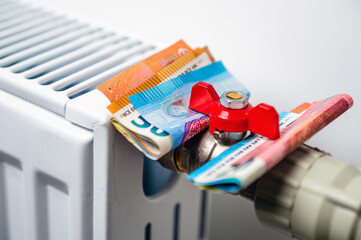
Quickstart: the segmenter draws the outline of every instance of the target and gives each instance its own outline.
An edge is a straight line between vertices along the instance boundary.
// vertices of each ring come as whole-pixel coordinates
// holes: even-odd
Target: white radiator
[[[139,61],[159,50],[157,46],[78,21],[74,19],[19,2],[9,1],[0,1],[0,240],[47,239],[55,240],[128,239],[184,240],[208,238],[205,217],[208,206],[206,199],[207,195],[198,190],[182,177],[162,169],[146,158],[122,137],[109,123],[110,116],[105,107],[110,103],[101,93],[94,89],[97,85]]]

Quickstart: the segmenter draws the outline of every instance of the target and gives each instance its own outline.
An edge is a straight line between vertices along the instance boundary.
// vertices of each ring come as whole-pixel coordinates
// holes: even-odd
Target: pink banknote
[[[348,95],[344,94],[340,94],[321,101],[318,101],[311,104],[304,104],[290,112],[281,114],[280,125],[281,134],[279,139],[273,140],[257,135],[236,144],[217,157],[191,173],[187,178],[203,188],[215,189],[219,191],[235,193],[247,187],[282,160],[285,156],[293,151],[303,143],[327,125],[347,110],[353,105],[353,99]]]

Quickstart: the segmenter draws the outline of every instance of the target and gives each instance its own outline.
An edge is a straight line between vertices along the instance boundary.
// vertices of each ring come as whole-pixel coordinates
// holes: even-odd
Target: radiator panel
[[[25,205],[24,190],[25,185],[22,166],[20,161],[4,153],[0,152],[0,221],[0,239],[25,239],[25,220],[24,210]]]
[[[1,181],[0,190],[3,194],[0,195],[0,215],[2,230],[1,240],[36,239],[92,239],[92,228],[93,202],[92,198],[93,188],[93,133],[71,123],[60,116],[0,90],[0,110],[1,116],[0,133],[0,177]]]
[[[183,177],[173,175],[163,189],[151,196],[144,195],[142,182],[143,174],[143,155],[111,126],[109,113],[105,107],[110,103],[105,96],[94,88],[102,82],[158,51],[156,45],[147,43],[129,35],[124,35],[31,5],[17,2],[0,2],[0,181],[0,223],[0,240],[31,239],[74,239],[78,240],[105,239],[207,239],[205,227],[206,196]]]
[[[36,222],[38,234],[38,239],[51,240],[71,239],[70,231],[71,227],[71,221],[70,198],[67,184],[49,175],[40,172],[36,174],[36,208],[37,222]]]

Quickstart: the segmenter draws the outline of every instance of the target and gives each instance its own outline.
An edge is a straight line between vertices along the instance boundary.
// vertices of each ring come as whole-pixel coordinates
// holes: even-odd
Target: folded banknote
[[[212,84],[219,95],[228,89],[238,89],[248,95],[250,94],[243,84],[229,73],[221,62],[216,62],[207,66],[170,80],[154,87],[129,97],[129,99],[135,108],[145,120],[160,129],[169,133],[172,140],[172,149],[177,147],[207,127],[209,122],[208,116],[192,110],[188,108],[191,90],[193,85],[200,81],[206,82]]]
[[[192,50],[189,45],[182,40],[180,40],[167,48],[153,55],[139,63],[134,65],[98,86],[97,89],[100,91],[112,102],[121,96],[127,93],[134,88],[148,79],[180,57]]]
[[[311,104],[304,104],[289,113],[280,113],[280,125],[281,135],[279,139],[275,140],[268,139],[262,136],[256,135],[246,139],[234,145],[224,152],[188,175],[188,178],[203,189],[214,190],[223,192],[236,193],[246,188],[283,159],[288,154],[292,152],[304,142],[351,107],[353,103],[352,98],[348,95],[344,94],[340,94],[321,101],[318,101]]]
[[[207,48],[198,48],[192,51],[179,58],[156,74],[133,89],[120,97],[110,104],[107,108],[113,113],[112,123],[128,140],[148,157],[154,160],[156,160],[171,150],[173,146],[171,136],[166,132],[151,124],[142,117],[129,100],[128,97],[132,95],[148,89],[176,77],[180,76],[189,72],[203,67],[212,63],[213,58]]]

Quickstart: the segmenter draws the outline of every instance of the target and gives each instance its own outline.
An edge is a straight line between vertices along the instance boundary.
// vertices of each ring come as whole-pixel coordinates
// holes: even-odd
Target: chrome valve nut
[[[216,130],[213,135],[216,140],[220,143],[226,145],[232,145],[242,140],[246,137],[247,133],[248,132],[226,132],[218,130]]]
[[[244,93],[240,91],[225,91],[220,98],[220,104],[225,107],[231,109],[241,109],[246,108],[249,102],[249,96]]]

